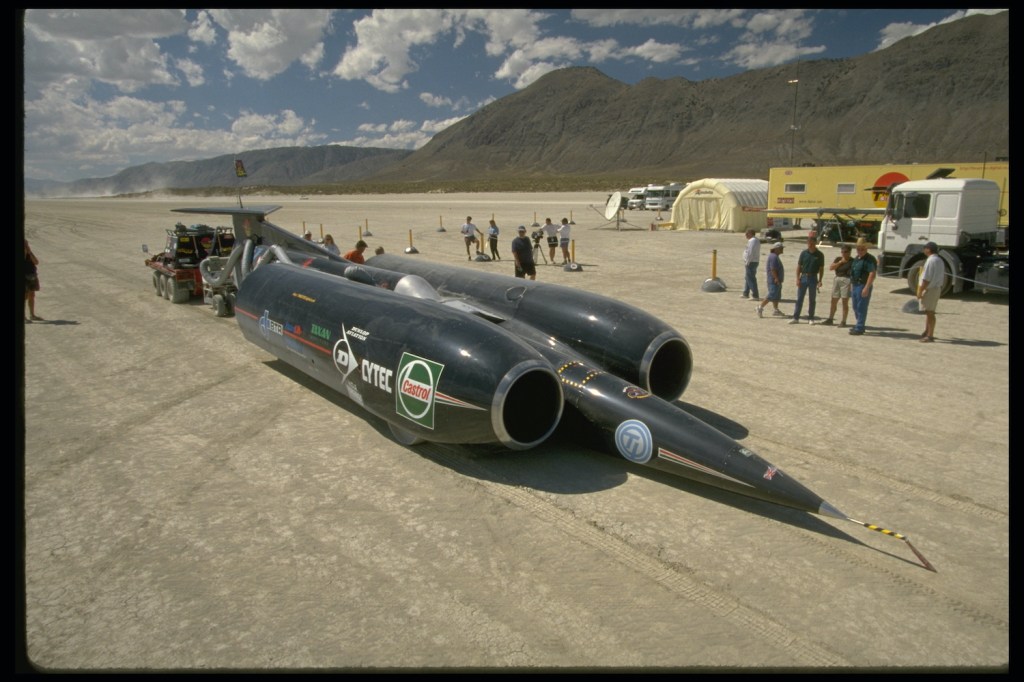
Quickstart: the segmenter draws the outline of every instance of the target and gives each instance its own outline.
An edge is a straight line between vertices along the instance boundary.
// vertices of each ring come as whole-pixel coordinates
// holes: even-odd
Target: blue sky
[[[27,178],[64,181],[106,176],[142,163],[200,159],[252,149],[330,144],[415,149],[427,143],[433,135],[489,103],[524,88],[549,71],[568,66],[592,66],[629,85],[648,77],[705,80],[801,60],[851,57],[877,50],[938,24],[987,10],[953,9],[777,10],[759,9],[585,10],[501,9],[233,10],[27,10],[24,15],[24,173]]]

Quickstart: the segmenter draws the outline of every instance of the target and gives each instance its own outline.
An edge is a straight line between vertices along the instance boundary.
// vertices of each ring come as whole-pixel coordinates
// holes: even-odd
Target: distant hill
[[[535,179],[539,185],[591,179],[632,178],[634,183],[714,177],[766,177],[771,166],[958,162],[1009,159],[1009,11],[994,15],[980,15],[938,26],[877,52],[850,59],[806,61],[704,81],[646,79],[630,87],[590,67],[574,67],[551,72],[525,89],[494,102],[436,135],[428,144],[416,152],[331,146],[250,151],[239,154],[250,173],[245,184],[300,187],[325,184],[390,183],[423,188],[476,186],[489,181],[491,190]],[[112,178],[76,181],[63,189],[78,193],[123,193],[145,189],[225,186],[225,169],[233,168],[233,155],[204,161],[152,164],[127,169]]]
[[[131,193],[170,188],[185,189],[232,186],[235,178],[235,158],[242,158],[247,174],[242,183],[247,186],[303,186],[313,184],[333,184],[359,181],[414,153],[409,150],[403,150],[326,145],[315,147],[291,147],[249,151],[236,155],[224,155],[205,160],[146,164],[129,168],[107,178],[85,179],[67,183],[43,183],[26,181],[26,194],[42,195],[87,196]]]

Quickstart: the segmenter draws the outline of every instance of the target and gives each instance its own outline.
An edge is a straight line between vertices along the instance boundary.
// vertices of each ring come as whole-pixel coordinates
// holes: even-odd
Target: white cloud
[[[205,83],[205,79],[202,66],[193,60],[184,58],[175,60],[174,65],[177,69],[183,73],[189,85],[195,87],[201,86]]]
[[[26,93],[33,95],[54,84],[68,84],[79,77],[111,84],[122,92],[130,93],[151,84],[175,85],[178,81],[168,68],[168,60],[154,39],[180,34],[187,30],[184,12],[180,10],[153,10],[133,12],[110,10],[27,10],[25,14],[25,73]]]
[[[421,101],[429,107],[437,107],[452,106],[452,101],[450,98],[431,94],[432,93],[424,92],[419,95],[420,102]]]
[[[734,21],[735,26],[745,29],[734,46],[720,57],[723,61],[748,69],[764,68],[789,62],[804,57],[825,52],[825,46],[801,44],[813,34],[813,17],[805,10],[771,10],[757,12]]]
[[[618,9],[612,10],[584,9],[582,10],[573,10],[571,15],[573,19],[595,27],[609,27],[619,25],[633,25],[648,26],[671,25],[693,28],[709,28],[726,24],[743,15],[746,10],[736,9],[666,9],[662,10],[642,9]]]
[[[285,71],[293,62],[299,61],[312,70],[323,57],[323,36],[330,26],[331,10],[300,9],[296,10],[274,9],[270,10],[218,9],[209,11],[210,18],[227,32],[228,44],[227,56],[238,65],[247,76],[261,80],[267,80]]]
[[[190,26],[188,32],[188,36],[192,41],[209,46],[214,44],[216,40],[216,33],[210,13],[202,9],[197,15],[196,19]]]
[[[506,10],[468,10],[463,15],[465,25],[481,32],[487,37],[485,49],[487,56],[499,57],[512,47],[524,47],[543,36],[539,24],[551,15],[541,12],[523,9],[508,9]]]
[[[634,47],[624,49],[620,51],[621,55],[626,56],[635,56],[651,62],[660,63],[669,62],[678,58],[682,51],[682,47],[675,44],[660,43],[652,39],[650,39],[641,45]]]
[[[393,93],[407,88],[406,76],[420,68],[410,55],[410,48],[435,43],[441,35],[449,31],[453,24],[453,14],[444,10],[398,10],[382,9],[354,22],[353,27],[357,40],[357,44],[346,51],[332,73],[338,77],[347,80],[363,80],[379,90]]]
[[[802,47],[785,41],[773,43],[759,43],[755,42],[739,45],[726,53],[725,58],[729,62],[747,69],[763,68],[786,63],[806,56],[824,52],[825,48],[821,46]]]
[[[359,132],[368,134],[349,139],[332,141],[332,144],[361,147],[373,147],[403,149],[417,149],[423,146],[438,132],[447,128],[466,117],[458,116],[446,119],[428,120],[416,125],[413,121],[399,120],[387,125],[365,124],[358,127]]]
[[[964,11],[957,11],[937,22],[926,24],[916,24],[909,22],[900,22],[889,24],[882,29],[875,51],[883,49],[905,38],[917,35],[935,26],[952,22],[976,14],[995,14],[1009,10],[1004,9],[971,9]]]

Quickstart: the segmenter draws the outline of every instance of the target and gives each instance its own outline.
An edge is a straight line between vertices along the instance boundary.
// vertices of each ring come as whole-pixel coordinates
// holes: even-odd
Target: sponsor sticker
[[[619,453],[628,460],[638,463],[645,463],[649,461],[653,452],[653,438],[647,426],[639,420],[628,420],[621,423],[616,429],[614,439],[615,445]]]
[[[326,341],[330,341],[331,337],[331,333],[329,329],[313,322],[310,328],[310,333],[313,337],[317,337]]]
[[[346,336],[343,329],[343,333],[333,347],[333,359],[336,367],[342,375],[345,380],[357,365],[357,361]]]
[[[405,352],[402,357],[397,372],[396,383],[396,413],[426,428],[434,429],[436,388],[445,365]]]
[[[283,327],[282,323],[272,320],[269,316],[269,310],[265,310],[259,321],[259,328],[264,338],[268,338],[271,333],[279,335],[283,335]]]

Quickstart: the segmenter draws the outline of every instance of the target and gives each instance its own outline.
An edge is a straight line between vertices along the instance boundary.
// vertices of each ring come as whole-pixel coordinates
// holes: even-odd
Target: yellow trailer
[[[771,219],[785,218],[801,219],[801,226],[817,211],[827,214],[856,214],[860,210],[877,211],[886,207],[890,186],[911,180],[923,180],[938,176],[961,178],[984,178],[996,182],[1001,188],[1000,214],[999,227],[1009,226],[1009,161],[992,162],[897,164],[871,165],[776,167],[769,170],[768,213]]]

